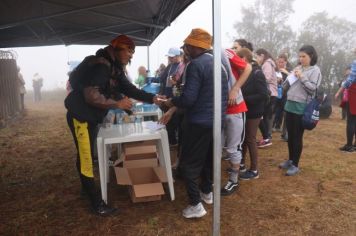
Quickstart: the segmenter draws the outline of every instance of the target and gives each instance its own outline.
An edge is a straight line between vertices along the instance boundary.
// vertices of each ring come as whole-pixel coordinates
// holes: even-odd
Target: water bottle
[[[277,98],[280,99],[282,98],[283,94],[283,89],[281,85],[278,85],[278,94]]]

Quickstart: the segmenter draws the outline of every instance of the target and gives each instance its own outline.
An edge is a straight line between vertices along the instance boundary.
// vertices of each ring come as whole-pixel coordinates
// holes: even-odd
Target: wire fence
[[[0,127],[5,126],[8,121],[16,117],[20,114],[21,109],[20,100],[19,84],[18,77],[17,64],[16,62],[17,56],[16,52],[12,51],[0,51]]]

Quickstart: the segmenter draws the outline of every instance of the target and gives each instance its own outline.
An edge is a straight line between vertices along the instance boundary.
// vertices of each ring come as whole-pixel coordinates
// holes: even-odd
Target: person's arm
[[[240,76],[238,80],[236,80],[233,86],[229,92],[229,104],[231,104],[230,100],[231,101],[236,101],[238,94],[240,90],[240,89],[246,81],[252,70],[252,68],[250,64],[247,64]]]
[[[84,98],[87,103],[95,107],[103,109],[112,109],[119,108],[125,110],[130,110],[132,106],[132,102],[128,97],[124,97],[118,101],[108,98],[108,100],[104,95],[99,92],[99,88],[90,86],[83,89]]]
[[[342,94],[345,88],[342,86],[338,89],[338,90],[335,95],[335,99],[336,99],[340,96],[341,92]]]
[[[120,79],[119,77],[119,83],[118,88],[119,86],[119,92],[122,93],[131,98],[133,98],[140,101],[148,103],[153,103],[155,95],[144,91],[139,89],[135,86],[125,77],[121,77]]]
[[[315,70],[314,72],[307,76],[303,73],[302,73],[300,69],[296,69],[295,72],[295,74],[297,77],[301,82],[304,88],[309,94],[313,94],[316,90],[318,86],[318,85],[321,81],[321,73],[319,69]]]
[[[131,109],[133,103],[126,97],[119,101],[116,101],[110,98],[107,98],[101,93],[100,88],[103,88],[110,79],[110,69],[106,66],[102,64],[97,64],[89,69],[86,75],[91,77],[87,79],[89,80],[84,81],[82,92],[84,97],[85,101],[92,106],[102,109],[112,109],[116,108],[125,109]]]

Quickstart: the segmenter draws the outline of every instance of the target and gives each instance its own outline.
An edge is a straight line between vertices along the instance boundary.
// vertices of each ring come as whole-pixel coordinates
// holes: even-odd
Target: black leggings
[[[303,115],[299,115],[294,113],[286,112],[286,118],[285,116],[286,125],[288,133],[288,142],[289,160],[292,160],[293,164],[293,165],[298,166],[303,147],[303,139],[304,129],[302,123],[302,119]]]
[[[356,115],[352,115],[350,112],[350,109],[347,109],[347,124],[346,128],[347,144],[348,146],[352,146],[353,144],[353,138],[355,135],[355,140],[356,138]],[[355,141],[356,143],[356,140]]]
[[[83,189],[90,199],[92,206],[95,207],[99,204],[101,200],[101,196],[95,185],[93,169],[93,161],[95,140],[97,135],[96,125],[85,122],[80,122],[75,119],[67,112],[67,122],[72,134],[77,150],[77,159],[76,164],[82,186],[82,190]]]

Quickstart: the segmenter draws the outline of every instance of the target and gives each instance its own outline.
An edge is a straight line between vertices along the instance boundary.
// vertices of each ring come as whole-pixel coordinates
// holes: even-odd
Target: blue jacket
[[[180,97],[175,97],[172,99],[172,103],[179,108],[185,108],[186,114],[187,122],[194,124],[198,124],[207,127],[213,127],[214,107],[214,88],[213,65],[213,56],[209,53],[204,53],[191,61],[187,67],[186,74],[186,81],[182,93]],[[226,70],[222,68],[222,78],[221,82],[222,92],[221,102],[222,120],[224,120],[225,112],[227,106],[228,96],[228,92],[227,75]]]

